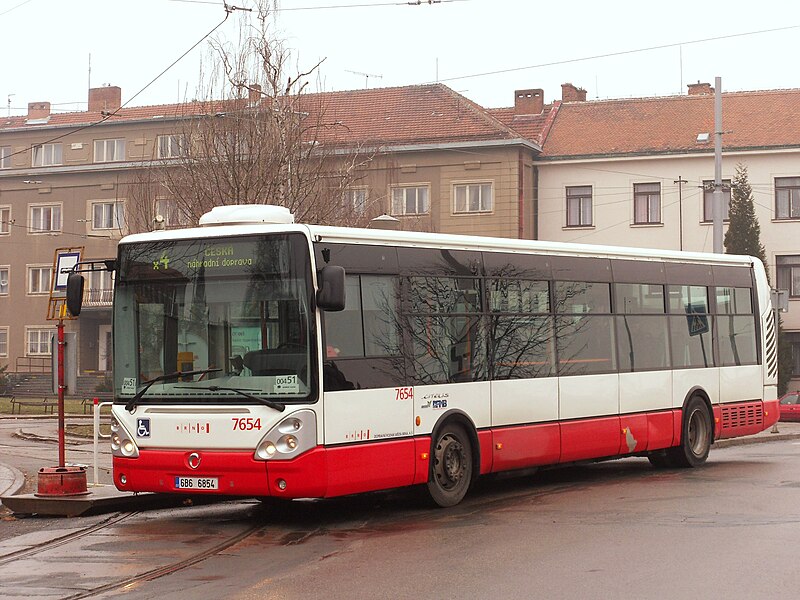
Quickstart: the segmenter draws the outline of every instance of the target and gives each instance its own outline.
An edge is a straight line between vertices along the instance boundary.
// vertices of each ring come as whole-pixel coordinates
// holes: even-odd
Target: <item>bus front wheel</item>
[[[702,398],[695,396],[690,399],[685,408],[682,429],[681,441],[680,445],[667,451],[667,455],[671,463],[679,467],[691,468],[699,466],[706,462],[712,441],[713,435],[713,427],[710,413],[706,403]]]
[[[464,497],[470,486],[473,476],[473,464],[472,449],[470,439],[464,428],[454,423],[445,425],[436,435],[432,446],[430,471],[427,486],[429,494],[434,503],[441,507],[449,507],[458,504]]]

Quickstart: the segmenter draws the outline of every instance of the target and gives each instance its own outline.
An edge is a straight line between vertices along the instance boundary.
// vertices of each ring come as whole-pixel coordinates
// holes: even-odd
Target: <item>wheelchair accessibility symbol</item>
[[[137,418],[137,426],[136,433],[137,437],[150,437],[150,418]]]

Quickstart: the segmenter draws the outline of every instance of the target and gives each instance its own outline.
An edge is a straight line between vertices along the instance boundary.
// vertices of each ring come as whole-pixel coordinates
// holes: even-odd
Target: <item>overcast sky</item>
[[[486,107],[511,106],[515,89],[543,88],[546,101],[560,98],[560,85],[568,81],[587,90],[589,99],[685,94],[687,82],[711,82],[720,75],[724,91],[800,87],[797,42],[800,37],[800,2],[771,0],[751,1],[675,0],[668,2],[614,0],[558,2],[526,0],[442,0],[441,4],[412,6],[389,0],[279,0],[272,31],[295,52],[296,66],[304,70],[322,59],[319,84],[326,91],[419,84],[440,81]],[[6,54],[0,72],[0,109],[24,115],[28,102],[51,101],[54,110],[85,110],[88,86],[120,85],[124,102],[134,105],[171,103],[195,96],[201,59],[209,53],[207,39],[143,92],[147,84],[224,20],[223,3],[210,0],[0,0],[0,34]],[[233,40],[248,13],[236,10],[213,34],[219,38]],[[228,0],[236,6],[251,7],[254,0]]]

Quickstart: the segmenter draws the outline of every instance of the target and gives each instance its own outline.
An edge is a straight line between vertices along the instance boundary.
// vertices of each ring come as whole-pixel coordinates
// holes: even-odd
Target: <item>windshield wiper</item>
[[[143,387],[126,403],[125,408],[127,411],[132,412],[138,402],[152,385],[158,382],[164,381],[172,379],[202,374],[206,374],[221,371],[221,368],[212,368],[207,369],[188,371],[178,371],[171,373],[162,375],[146,381],[142,383]]]
[[[284,412],[286,408],[285,404],[251,394],[244,390],[236,388],[212,385],[207,387],[181,386],[176,386],[177,389],[207,390],[212,392],[221,391],[228,391],[237,393],[246,398],[256,401],[276,410],[280,412]]]

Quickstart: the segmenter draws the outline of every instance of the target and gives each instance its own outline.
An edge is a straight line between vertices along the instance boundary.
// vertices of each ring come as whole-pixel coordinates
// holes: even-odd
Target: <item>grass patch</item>
[[[37,415],[50,414],[51,407],[47,406],[45,410],[44,398],[19,398],[25,402],[42,403],[38,405],[27,404],[19,406],[13,406],[14,410],[13,414],[30,415]],[[83,399],[65,398],[65,414],[91,414],[91,409],[84,413]],[[0,396],[0,414],[7,415],[12,415],[12,403],[10,397]],[[46,396],[48,402],[57,402],[57,398],[52,396]],[[57,406],[52,406],[54,416],[58,414]]]
[[[94,437],[94,429],[93,424],[66,424],[65,429],[67,434],[90,439]],[[100,433],[109,436],[111,431],[109,423],[100,423]]]

